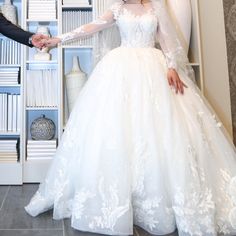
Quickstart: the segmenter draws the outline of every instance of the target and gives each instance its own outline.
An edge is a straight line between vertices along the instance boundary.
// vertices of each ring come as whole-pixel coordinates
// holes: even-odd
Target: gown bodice
[[[120,32],[121,40],[121,46],[128,47],[154,47],[155,45],[155,41],[158,24],[157,16],[154,14],[152,9],[150,9],[145,13],[141,15],[136,15],[130,11],[124,8],[119,14],[116,18],[116,23],[118,26]]]

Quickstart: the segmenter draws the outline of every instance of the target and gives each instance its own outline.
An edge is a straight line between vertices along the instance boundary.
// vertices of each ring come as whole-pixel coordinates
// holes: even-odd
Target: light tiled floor
[[[29,201],[32,196],[38,187],[38,184],[26,184],[22,186],[0,186],[0,236],[102,236],[97,234],[87,233],[72,229],[70,225],[70,219],[62,220],[56,220],[58,221],[52,219],[52,211],[42,214],[39,216],[34,218],[30,216],[25,212],[24,207]],[[150,234],[135,226],[134,231],[134,236],[150,236]],[[175,233],[167,236],[179,236]]]

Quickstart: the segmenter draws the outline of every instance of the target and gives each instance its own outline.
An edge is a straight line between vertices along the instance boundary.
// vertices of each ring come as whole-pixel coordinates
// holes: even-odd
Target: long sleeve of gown
[[[61,39],[62,43],[69,40],[73,40],[73,39],[86,37],[94,34],[95,33],[105,29],[111,27],[115,22],[114,16],[111,10],[107,10],[103,15],[99,17],[95,20],[90,23],[83,25],[77,28],[70,32],[57,36],[57,37]]]

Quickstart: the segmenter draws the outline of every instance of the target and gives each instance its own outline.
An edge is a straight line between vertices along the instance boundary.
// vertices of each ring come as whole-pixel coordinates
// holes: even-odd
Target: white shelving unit
[[[16,65],[0,65],[0,69],[8,67],[21,67],[21,84],[16,86],[0,86],[0,92],[6,92],[11,91],[21,93],[22,114],[21,119],[21,132],[11,133],[0,132],[0,137],[20,137],[20,159],[16,162],[0,162],[0,184],[20,184],[30,182],[41,182],[44,178],[51,161],[51,159],[33,160],[27,160],[27,140],[31,138],[29,129],[32,121],[43,113],[47,117],[53,120],[56,125],[56,137],[59,143],[66,121],[66,110],[64,92],[65,88],[64,83],[64,75],[70,71],[72,66],[72,57],[76,55],[79,59],[82,70],[89,75],[92,70],[92,57],[94,44],[96,43],[96,37],[89,41],[74,42],[70,44],[62,45],[51,50],[52,57],[52,61],[43,61],[39,62],[34,60],[33,56],[36,51],[36,48],[29,48],[25,46],[21,46],[21,63]],[[46,69],[51,68],[57,70],[57,87],[58,103],[56,107],[27,107],[26,101],[27,97],[27,89],[26,77],[28,69]],[[27,19],[28,0],[13,0],[13,4],[17,6],[19,19],[23,28],[33,32],[35,32],[39,24],[47,26],[50,30],[52,37],[65,32],[63,28],[65,26],[63,17],[65,12],[72,11],[85,11],[90,12],[93,20],[104,10],[105,5],[102,0],[95,0],[88,5],[84,6],[72,5],[62,5],[61,0],[57,0],[57,19],[47,21],[33,20]],[[201,40],[199,27],[198,0],[192,0],[192,5],[193,17],[191,47],[189,54],[191,64],[196,72],[196,76],[199,87],[203,89],[202,65],[201,52]],[[0,0],[1,5],[4,0]]]
[[[23,150],[22,139],[23,133],[21,132],[1,132],[0,130],[0,138],[4,139],[4,138],[8,139],[9,138],[15,138],[20,139],[19,147],[20,149],[18,162],[6,161],[1,161],[0,164],[0,184],[21,184],[23,180],[22,172],[23,170],[23,162],[21,157],[23,156]],[[21,94],[21,102],[22,104],[22,99],[23,89],[22,84],[17,85],[13,85],[9,84],[9,85],[0,86],[0,92],[3,93],[10,93]],[[17,8],[18,24],[22,26],[23,20],[23,15],[21,11],[22,7],[22,1],[20,0],[14,0],[14,4]],[[21,55],[20,59],[21,63],[19,64],[2,64],[0,65],[0,69],[11,68],[17,67],[18,68],[22,68],[23,64],[23,55],[22,57],[23,50],[23,46],[20,46]],[[5,37],[6,36],[1,35],[1,39],[4,40],[10,40]],[[23,71],[21,70],[20,70],[20,76],[22,79],[23,75]],[[4,0],[0,0],[0,5],[2,5]]]

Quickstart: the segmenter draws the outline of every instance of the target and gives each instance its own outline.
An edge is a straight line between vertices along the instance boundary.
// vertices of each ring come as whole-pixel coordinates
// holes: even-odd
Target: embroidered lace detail
[[[85,209],[85,204],[88,199],[96,197],[94,196],[96,195],[92,193],[84,188],[82,189],[76,193],[73,201],[74,203],[72,207],[72,213],[73,217],[77,220],[81,219],[84,213]]]
[[[134,213],[135,217],[137,223],[141,223],[151,230],[152,230],[157,227],[158,227],[159,222],[157,218],[156,220],[156,213],[160,207],[160,204],[162,199],[154,198],[152,199],[148,199],[141,201],[138,200],[134,201],[134,206],[133,204],[134,209]]]
[[[117,20],[120,14],[121,8],[123,4],[124,3],[118,2],[114,3],[110,8],[110,9],[113,13],[115,21],[116,20]]]
[[[188,193],[178,190],[179,192],[175,195],[174,200],[174,204],[173,208],[175,212],[177,224],[180,230],[181,231],[190,235],[194,235],[203,236],[208,234],[215,235],[215,223],[214,219],[215,209],[215,205],[212,196],[212,191],[206,188],[204,191],[198,192],[192,187],[192,192]]]
[[[217,224],[218,232],[225,234],[230,234],[232,231],[235,232],[236,226],[236,177],[231,177],[231,176],[228,171],[221,169],[220,172],[220,177],[221,175],[218,191],[219,189],[219,194],[217,200],[217,201],[219,208],[217,211]]]
[[[128,198],[125,202],[125,204],[120,205],[120,200],[118,196],[118,189],[115,183],[109,186],[105,187],[104,183],[104,179],[102,176],[99,182],[99,193],[102,199],[101,215],[93,217],[93,220],[89,223],[89,227],[92,229],[101,228],[105,229],[104,228],[114,231],[114,228],[117,223],[117,222],[124,214],[130,210],[130,203]]]
[[[155,45],[155,38],[157,30],[158,21],[157,20],[157,16],[153,14],[152,8],[145,13],[141,15],[135,15],[131,12],[125,8],[124,8],[120,14],[118,19],[117,20],[117,25],[119,26],[121,37],[121,46],[126,47],[138,47],[142,48],[149,47],[153,48]],[[127,22],[132,22],[132,24],[131,24]]]

